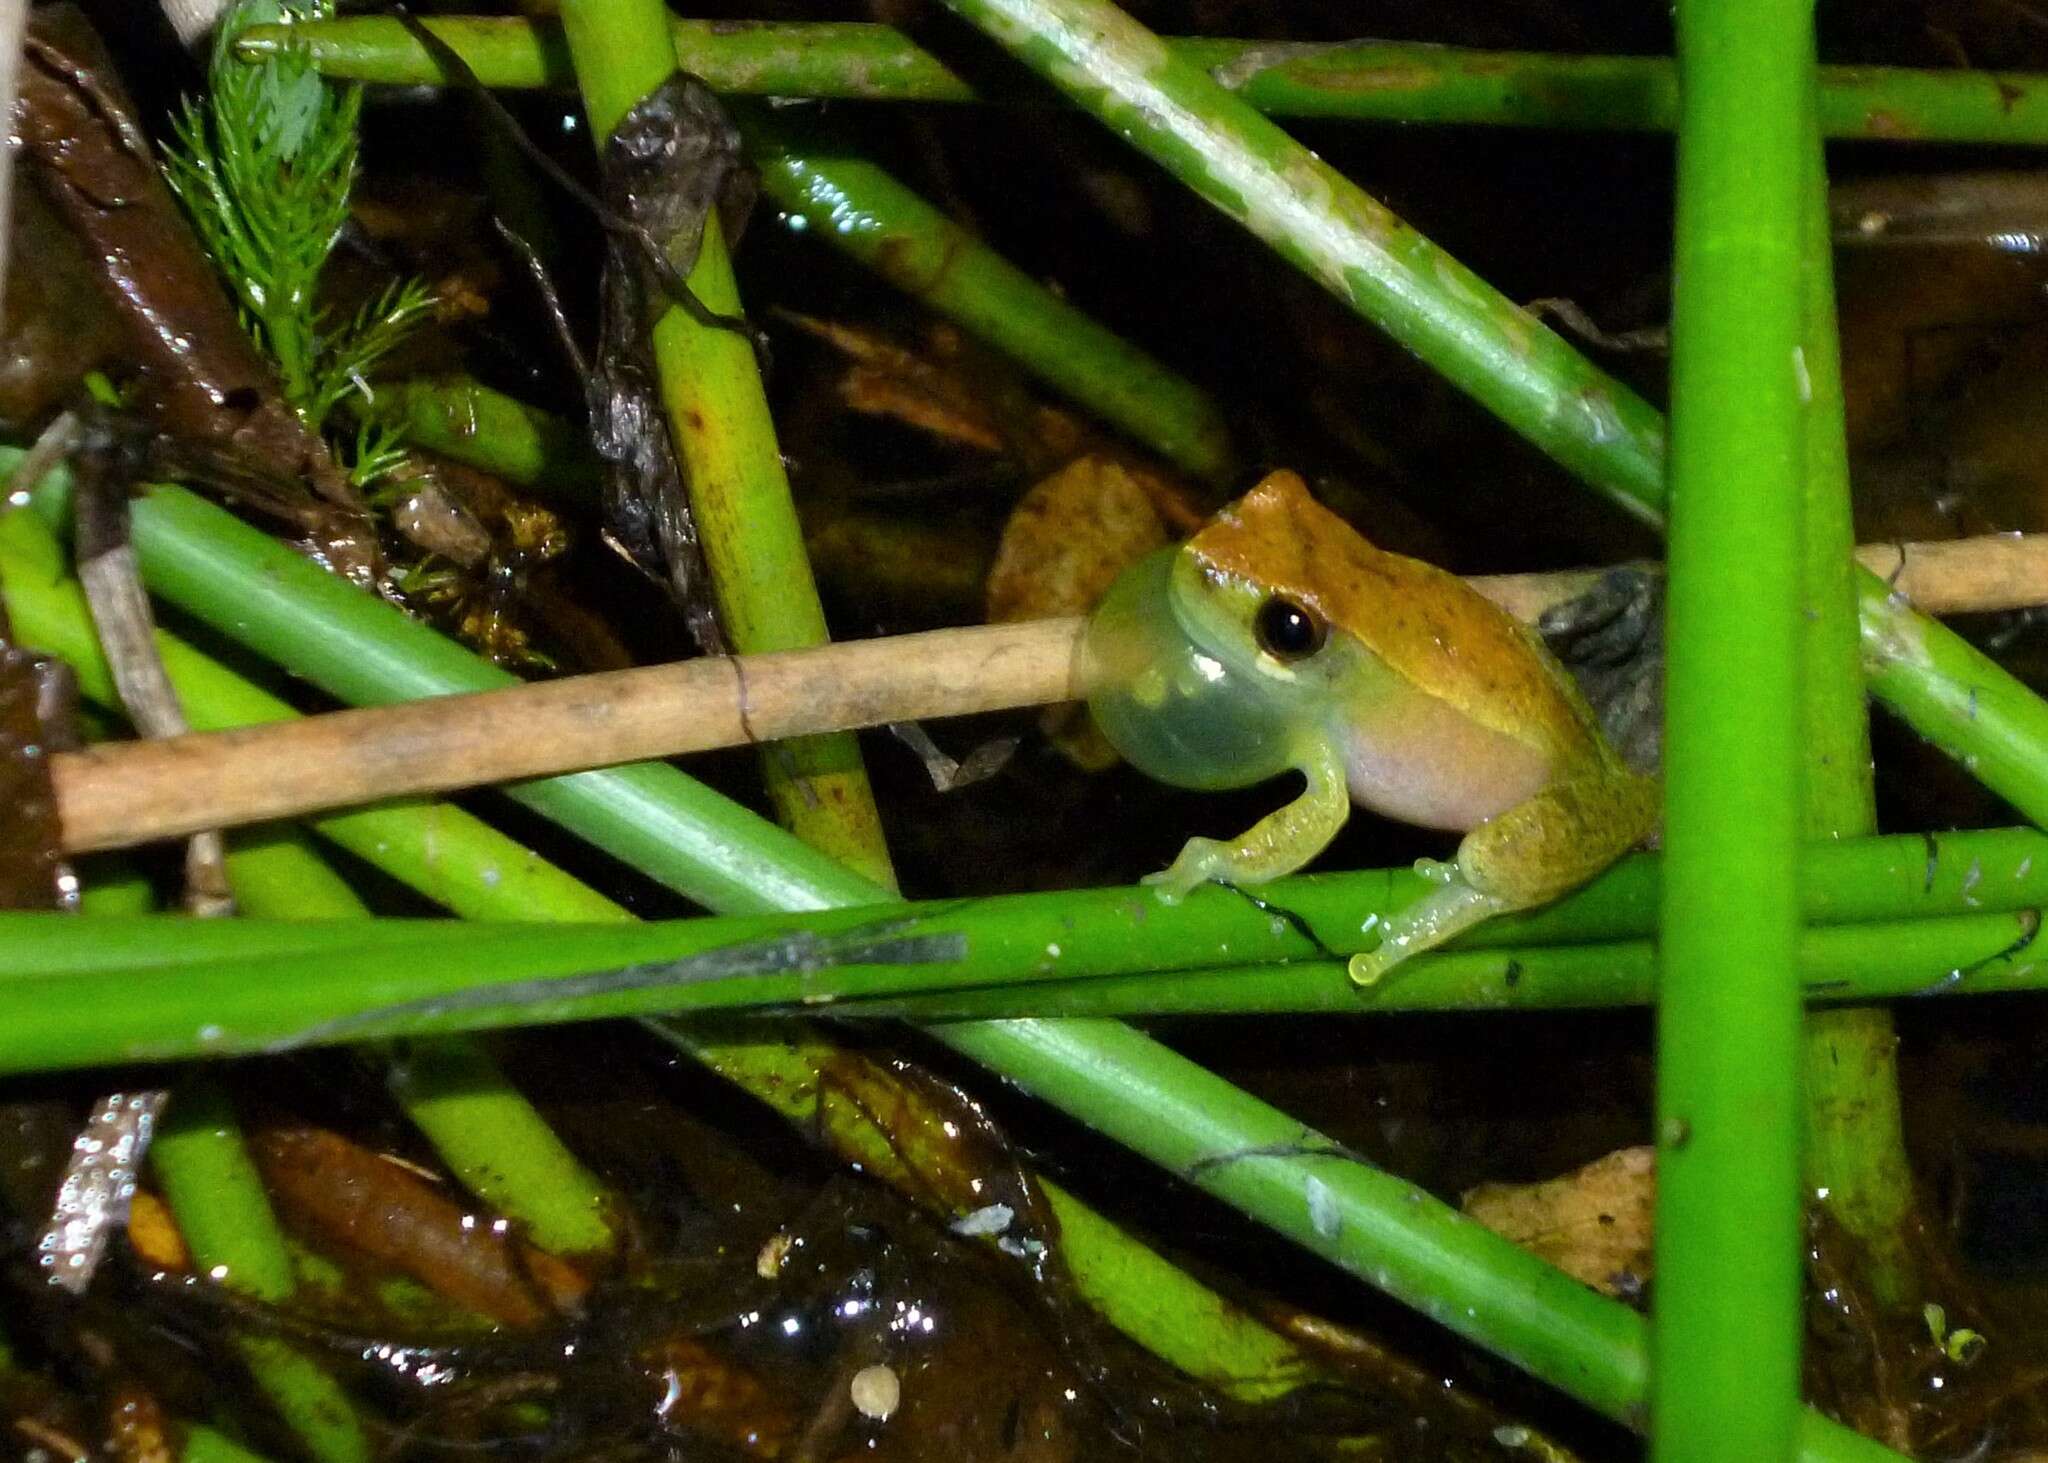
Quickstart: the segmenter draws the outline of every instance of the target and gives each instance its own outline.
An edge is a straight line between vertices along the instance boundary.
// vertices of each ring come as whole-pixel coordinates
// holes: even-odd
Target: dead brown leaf
[[[1651,1274],[1651,1230],[1654,1193],[1654,1149],[1646,1145],[1619,1150],[1558,1178],[1531,1184],[1485,1183],[1464,1193],[1461,1206],[1470,1217],[1589,1286],[1618,1299],[1637,1295]]]

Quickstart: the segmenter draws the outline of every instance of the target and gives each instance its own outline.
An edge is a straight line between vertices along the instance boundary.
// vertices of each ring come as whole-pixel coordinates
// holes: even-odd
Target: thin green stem
[[[151,1150],[151,1162],[197,1270],[238,1293],[273,1306],[289,1303],[296,1288],[289,1252],[225,1092],[210,1078],[194,1077],[179,1086]],[[365,1463],[373,1455],[369,1441],[345,1392],[327,1371],[280,1336],[250,1333],[236,1341],[251,1375],[309,1452],[319,1463]]]
[[[1810,142],[1804,228],[1805,338],[1802,357],[1812,401],[1806,414],[1805,505],[1802,606],[1805,630],[1803,700],[1805,836],[1810,841],[1866,836],[1876,829],[1867,705],[1862,682],[1854,578],[1851,565],[1854,532],[1832,266],[1825,153],[1816,135]],[[1897,1307],[1912,1302],[1915,1276],[1906,1244],[1913,1191],[1900,1106],[1894,1024],[1889,1007],[1862,1006],[1809,1012],[1805,1029],[1806,1181],[1810,1195],[1860,1247],[1864,1282],[1881,1304]]]
[[[434,920],[381,919],[340,924],[317,921],[175,921],[106,916],[84,926],[67,917],[29,913],[0,915],[0,979],[247,959],[326,955],[352,944],[359,950],[454,948],[483,940],[558,942],[562,973],[678,958],[793,934],[822,939],[878,925],[918,947],[927,987],[1091,978],[1341,959],[1360,947],[1360,923],[1410,901],[1428,885],[1406,869],[1294,877],[1265,886],[1257,906],[1222,887],[1199,889],[1175,906],[1160,905],[1144,887],[1122,887],[688,920],[621,928],[610,919],[504,930]],[[1908,925],[1979,914],[2028,914],[2048,904],[2048,835],[2030,827],[1845,840],[1802,850],[1802,911],[1806,926]],[[1625,859],[1588,886],[1539,911],[1492,920],[1462,936],[1453,953],[1562,951],[1650,939],[1661,897],[1661,858],[1646,853]],[[1508,978],[1499,989],[1426,995],[1445,1009],[1516,1004],[1524,994],[1520,978]],[[1354,1010],[1397,1009],[1425,997],[1401,990],[1405,978],[1357,996]],[[1629,999],[1628,989],[1577,975],[1567,1003],[1600,1004]],[[1855,991],[1836,970],[1815,997],[1849,999]],[[1968,959],[1944,983],[1970,989],[1977,979]],[[1553,1005],[1567,998],[1555,993],[1530,999]]]
[[[1764,1462],[1793,1456],[1799,1416],[1802,1255],[1798,852],[1801,828],[1801,558],[1805,454],[1802,258],[1809,179],[1810,7],[1771,0],[1680,0],[1676,13],[1681,95],[1674,278],[1665,734],[1664,902],[1659,927],[1657,1182],[1651,1388],[1652,1459]]]
[[[1675,131],[1678,113],[1676,71],[1668,58],[1495,52],[1417,43],[1351,42],[1316,45],[1238,39],[1176,38],[1167,42],[1177,55],[1204,69],[1251,106],[1270,115],[1368,121],[1630,131]],[[933,102],[1022,99],[996,79],[981,91],[893,28],[869,24],[802,23],[746,25],[677,18],[672,31],[679,64],[726,94]],[[1819,108],[1824,134],[1830,138],[2035,144],[2048,140],[2048,78],[2025,74],[1834,66],[1821,69]],[[242,38],[245,55],[268,54],[292,35],[307,45],[322,71],[339,78],[403,85],[442,79],[415,40],[389,19],[363,15],[290,27],[256,27]],[[574,78],[560,29],[543,21],[448,16],[428,22],[494,87],[569,87]]]
[[[460,936],[416,923],[357,942],[347,929],[328,928],[318,937],[252,924],[243,948],[179,953],[169,961],[119,953],[140,931],[107,930],[113,949],[99,959],[89,947],[102,933],[80,930],[67,967],[12,960],[0,977],[0,1073],[270,1052],[286,1048],[609,1019],[748,1010],[795,1018],[828,1004],[839,1019],[1004,1020],[1044,1017],[1282,1013],[1340,1015],[1557,1009],[1646,1003],[1655,988],[1654,948],[1650,939],[1438,952],[1415,958],[1413,973],[1368,994],[1349,985],[1341,962],[1313,958],[1227,965],[1213,946],[1204,966],[1179,971],[1100,954],[1055,971],[1015,951],[981,952],[946,911],[907,906],[887,921],[852,926],[828,913],[632,928],[560,926],[546,931],[475,930]],[[2048,987],[2048,964],[2034,947],[2037,917],[2029,910],[1832,926],[1806,932],[1797,953],[1804,998],[1832,1002],[1930,994],[2002,993]],[[32,948],[43,936],[35,923],[5,915],[0,927]],[[157,918],[144,929],[158,941],[185,941],[186,923]],[[860,953],[879,941],[895,954],[884,964]],[[459,1060],[434,1055],[436,1070],[460,1072]]]
[[[744,333],[708,325],[672,304],[651,325],[651,345],[670,429],[723,628],[736,651],[750,653],[814,646],[829,639],[751,341]],[[761,750],[764,779],[779,822],[814,848],[882,887],[894,888],[894,876],[855,737],[840,733],[792,739]],[[593,136],[602,147],[630,109],[670,78],[675,69],[667,12],[658,0],[566,0],[562,21]],[[707,214],[688,287],[707,310],[728,318],[741,315],[742,307],[716,211]]]
[[[602,469],[585,436],[567,422],[461,375],[379,383],[373,398],[360,409],[379,424],[403,430],[408,444],[479,468],[560,501],[596,502]]]
[[[1214,483],[1228,481],[1237,466],[1221,410],[1208,395],[1068,304],[882,169],[856,153],[819,144],[762,107],[737,112],[766,196],[821,239],[989,344],[1130,437],[1197,477]]]

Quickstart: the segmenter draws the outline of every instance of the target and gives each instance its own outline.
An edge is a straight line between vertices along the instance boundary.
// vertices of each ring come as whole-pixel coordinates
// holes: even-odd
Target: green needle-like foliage
[[[356,176],[361,87],[327,87],[307,51],[287,44],[253,66],[236,60],[235,43],[241,32],[256,23],[321,18],[326,4],[281,4],[274,0],[245,0],[219,28],[204,102],[189,98],[173,123],[177,144],[166,152],[164,172],[241,307],[244,323],[279,370],[287,398],[315,429],[430,308],[433,300],[419,280],[396,281],[339,327],[330,329],[316,300],[320,276],[347,219],[349,198]]]

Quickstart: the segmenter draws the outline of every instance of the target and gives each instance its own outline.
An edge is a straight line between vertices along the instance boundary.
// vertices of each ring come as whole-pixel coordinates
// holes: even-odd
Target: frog
[[[1090,712],[1110,743],[1144,774],[1195,791],[1249,787],[1292,771],[1305,781],[1302,793],[1230,842],[1195,836],[1149,883],[1169,903],[1210,881],[1250,888],[1304,867],[1331,842],[1356,806],[1409,824],[1463,834],[1453,859],[1417,861],[1428,888],[1417,900],[1361,927],[1380,941],[1349,959],[1350,978],[1369,987],[1402,962],[1498,914],[1541,906],[1585,882],[1654,832],[1662,804],[1657,780],[1630,767],[1608,741],[1592,708],[1535,632],[1447,570],[1377,548],[1347,521],[1317,502],[1297,473],[1274,471],[1180,544],[1153,551],[1124,570],[1087,620],[1080,653]]]

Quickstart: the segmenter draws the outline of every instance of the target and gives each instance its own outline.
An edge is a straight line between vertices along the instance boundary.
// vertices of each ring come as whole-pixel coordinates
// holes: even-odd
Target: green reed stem
[[[1497,52],[1416,43],[1342,42],[1327,45],[1177,37],[1166,44],[1262,113],[1344,120],[1626,131],[1675,131],[1678,113],[1676,69],[1668,58]],[[750,95],[936,102],[1023,99],[998,79],[971,84],[894,28],[870,24],[807,23],[743,25],[677,18],[672,31],[679,64],[721,92]],[[2035,144],[2048,141],[2048,79],[2024,74],[1829,65],[1820,69],[1819,113],[1824,134],[1830,138]],[[438,79],[431,61],[403,29],[385,17],[359,16],[289,27],[253,27],[242,39],[244,55],[267,55],[291,36],[308,45],[321,70],[340,79],[416,85]],[[494,87],[571,86],[574,76],[559,26],[520,19],[445,16],[428,22]]]
[[[742,333],[703,324],[675,305],[652,324],[652,346],[665,407],[723,628],[736,651],[751,653],[815,646],[829,639],[751,341]],[[779,821],[808,844],[884,888],[895,882],[855,736],[837,733],[792,739],[761,750],[764,778]],[[565,0],[562,22],[593,134],[601,146],[632,107],[670,77],[675,68],[667,12],[656,0]],[[716,213],[707,214],[689,287],[703,305],[719,315],[738,316],[742,306]]]
[[[1342,962],[1313,958],[1252,965],[1221,962],[1213,946],[1206,965],[1181,971],[1101,955],[1058,970],[961,941],[965,953],[917,963],[834,963],[832,955],[784,949],[755,960],[756,974],[729,973],[733,949],[805,935],[845,935],[849,921],[815,913],[774,921],[752,917],[634,928],[559,926],[539,934],[418,924],[356,944],[348,929],[326,929],[317,940],[252,922],[245,947],[160,961],[74,952],[68,968],[44,969],[13,960],[0,976],[0,1073],[262,1053],[299,1045],[334,1044],[610,1019],[727,1011],[806,1016],[827,1005],[840,1020],[1003,1021],[1037,1017],[1292,1014],[1356,1015],[1424,1011],[1544,1010],[1646,1003],[1655,991],[1655,951],[1650,939],[1432,952],[1381,993],[1348,989]],[[2032,910],[1821,927],[1802,936],[1797,959],[1803,998],[1834,1003],[1904,996],[2003,993],[2048,987],[2048,962],[2034,944],[2039,920]],[[141,929],[108,930],[116,949],[139,936],[183,942],[186,922],[155,918]],[[901,906],[902,926],[933,934],[960,922],[941,909],[928,916]],[[0,917],[0,929],[34,944],[42,932],[19,916]],[[894,916],[885,923],[850,926],[902,939]],[[101,934],[83,930],[71,938],[83,945]]]
[[[805,136],[764,108],[739,112],[751,160],[759,170],[764,194],[814,234],[929,308],[949,318],[1136,441],[1193,475],[1213,483],[1228,482],[1237,466],[1221,410],[1207,394],[1064,301],[885,171],[858,154]]]
[[[1652,1459],[1764,1462],[1792,1456],[1799,1412],[1802,1257],[1798,854],[1802,800],[1800,583],[1805,454],[1802,258],[1809,172],[1810,7],[1771,0],[1681,1],[1676,12],[1682,94],[1674,276],[1665,736],[1664,905],[1659,927],[1657,1182],[1651,1388]]]
[[[150,1161],[198,1272],[247,1297],[276,1307],[290,1302],[297,1287],[286,1243],[225,1091],[209,1077],[195,1077],[179,1084],[153,1144]],[[348,1395],[326,1369],[280,1336],[248,1333],[235,1341],[255,1382],[318,1463],[367,1463],[374,1453]]]
[[[1802,598],[1805,634],[1803,696],[1805,836],[1809,841],[1864,837],[1877,829],[1867,706],[1863,687],[1852,559],[1854,532],[1832,264],[1825,152],[1817,135],[1809,142],[1804,234],[1805,340],[1801,351],[1812,398],[1806,416],[1805,503]],[[1808,1192],[1857,1243],[1864,1283],[1881,1305],[1902,1306],[1913,1300],[1914,1275],[1907,1242],[1914,1187],[1905,1147],[1896,1062],[1897,1040],[1889,1007],[1861,1006],[1808,1012],[1804,1038],[1806,1135],[1803,1164]]]
[[[564,420],[494,390],[466,376],[452,375],[379,384],[363,413],[379,423],[402,430],[408,444],[474,466],[522,486],[536,488],[553,500],[595,503],[601,486],[601,467],[585,435]]]

